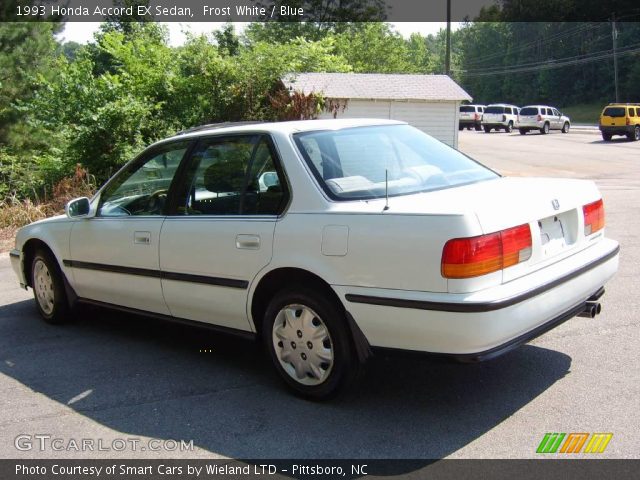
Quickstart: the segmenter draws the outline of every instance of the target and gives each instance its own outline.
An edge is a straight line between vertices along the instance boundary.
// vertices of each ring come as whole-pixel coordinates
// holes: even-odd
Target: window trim
[[[145,218],[161,218],[166,216],[170,198],[172,197],[172,191],[175,189],[176,181],[185,162],[190,155],[196,143],[193,139],[186,139],[182,138],[153,145],[145,149],[119,169],[99,190],[94,198],[98,197],[98,202],[95,211],[95,218],[106,219]],[[158,154],[164,151],[170,150],[178,144],[184,144],[186,148],[177,168],[170,183],[167,193],[167,201],[164,206],[163,212],[157,215],[149,215],[105,216],[100,214],[100,210],[104,203],[104,194],[106,190],[130,169],[137,167],[145,163]]]
[[[285,215],[289,208],[292,198],[290,185],[278,151],[272,137],[269,133],[257,131],[242,131],[238,132],[230,132],[219,134],[207,134],[196,137],[191,147],[185,156],[174,178],[175,188],[173,184],[166,205],[165,216],[174,219],[202,219],[207,218],[228,219],[269,218],[280,218]],[[272,157],[276,171],[280,178],[284,196],[281,209],[278,213],[270,214],[216,214],[186,215],[178,213],[179,201],[178,194],[181,186],[187,181],[188,171],[192,163],[194,154],[203,143],[214,140],[219,142],[238,137],[256,138],[255,146],[248,164],[248,172],[252,168],[257,148],[262,140],[266,140],[267,146]],[[246,194],[248,176],[245,176],[242,195]]]

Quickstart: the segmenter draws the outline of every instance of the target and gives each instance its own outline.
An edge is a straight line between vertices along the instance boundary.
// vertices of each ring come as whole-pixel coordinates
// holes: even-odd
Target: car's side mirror
[[[65,211],[68,217],[71,218],[85,217],[89,215],[90,211],[90,200],[86,197],[81,197],[69,201],[65,207]]]

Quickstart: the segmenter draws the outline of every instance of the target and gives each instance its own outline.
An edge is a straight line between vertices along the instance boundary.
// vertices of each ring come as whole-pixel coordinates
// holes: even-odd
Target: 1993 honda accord
[[[64,322],[75,302],[87,302],[177,320],[201,322],[226,330],[261,338],[279,375],[296,393],[313,398],[326,398],[348,385],[374,346],[437,353],[469,362],[491,358],[518,346],[576,315],[596,315],[600,309],[599,299],[618,266],[618,243],[604,237],[604,210],[601,196],[593,181],[505,178],[405,123],[382,120],[319,120],[309,121],[200,127],[154,144],[120,170],[92,199],[80,198],[68,203],[66,215],[37,222],[20,230],[10,259],[23,287],[32,287],[39,312],[50,323]]]

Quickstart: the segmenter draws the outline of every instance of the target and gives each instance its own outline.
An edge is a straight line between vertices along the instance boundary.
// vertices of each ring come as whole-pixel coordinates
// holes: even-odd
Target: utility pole
[[[451,71],[450,67],[451,55],[451,0],[447,0],[447,17],[446,40],[445,65],[445,74],[450,76]]]
[[[617,33],[616,24],[615,11],[612,15],[612,31],[613,51],[614,73],[615,95],[615,102],[619,103],[618,78],[618,73],[617,50]]]

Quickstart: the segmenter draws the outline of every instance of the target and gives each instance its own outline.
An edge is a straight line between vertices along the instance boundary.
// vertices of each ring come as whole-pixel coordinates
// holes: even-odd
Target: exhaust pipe
[[[598,302],[587,302],[585,305],[585,309],[577,315],[580,317],[590,318],[594,318],[601,313],[601,304]]]

